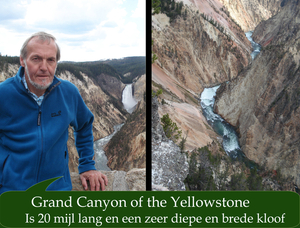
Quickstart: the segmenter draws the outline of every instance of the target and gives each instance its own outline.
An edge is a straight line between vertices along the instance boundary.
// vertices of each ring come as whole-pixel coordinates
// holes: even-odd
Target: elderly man
[[[0,84],[0,96],[1,100],[0,111],[0,193],[12,190],[24,190],[37,183],[50,178],[63,176],[48,186],[48,190],[72,190],[72,185],[68,165],[68,154],[67,145],[69,124],[74,128],[75,142],[79,157],[79,164],[78,168],[83,187],[88,190],[87,181],[89,181],[91,190],[104,190],[107,183],[107,177],[100,172],[95,170],[93,158],[93,138],[92,129],[93,115],[85,104],[76,87],[69,82],[58,78],[54,75],[60,56],[60,50],[53,36],[43,32],[38,32],[27,39],[21,48],[20,59],[21,67],[16,75]]]

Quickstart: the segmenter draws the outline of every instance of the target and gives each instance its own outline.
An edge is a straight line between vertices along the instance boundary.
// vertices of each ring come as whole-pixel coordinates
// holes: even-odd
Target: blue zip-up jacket
[[[68,164],[68,152],[67,148],[68,132],[69,124],[74,128],[75,143],[79,156],[79,164],[78,168],[80,173],[90,170],[95,170],[93,158],[94,153],[93,148],[93,142],[92,125],[94,117],[90,110],[86,106],[77,88],[70,82],[55,77],[50,87],[46,90],[44,99],[40,107],[27,91],[21,81],[21,78],[24,74],[24,68],[20,67],[18,73],[13,77],[6,80],[0,84],[0,97],[1,101],[0,106],[0,194],[6,191],[17,190],[25,190],[35,184],[44,180],[56,177],[63,176],[63,178],[58,179],[49,186],[47,190],[71,190],[72,186]]]

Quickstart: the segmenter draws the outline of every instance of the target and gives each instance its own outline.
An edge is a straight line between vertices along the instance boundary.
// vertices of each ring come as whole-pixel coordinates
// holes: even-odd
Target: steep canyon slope
[[[152,50],[157,58],[152,65],[152,90],[154,96],[158,91],[162,91],[156,101],[157,113],[152,114],[152,118],[158,114],[160,118],[167,113],[170,118],[182,131],[182,136],[186,137],[185,148],[189,162],[196,160],[196,167],[201,166],[213,171],[213,178],[218,189],[228,190],[233,189],[271,189],[275,190],[292,189],[292,183],[278,183],[272,172],[278,171],[281,166],[281,172],[285,175],[292,171],[295,177],[298,165],[287,162],[292,160],[296,164],[299,145],[298,125],[293,123],[298,117],[298,112],[296,98],[296,91],[297,80],[295,79],[292,87],[287,86],[290,79],[296,77],[298,73],[299,58],[297,53],[300,48],[295,42],[284,48],[282,43],[291,39],[298,32],[297,17],[293,23],[282,24],[281,28],[289,27],[290,31],[279,30],[263,26],[264,21],[277,13],[286,17],[277,20],[284,22],[291,13],[280,6],[287,6],[289,1],[271,0],[244,1],[240,0],[189,0],[179,1],[175,0],[176,4],[183,2],[182,14],[176,17],[171,17],[169,12],[165,12],[152,16],[152,35],[153,43]],[[246,186],[232,186],[233,182],[237,176],[245,178],[251,176],[249,167],[245,169],[244,164],[228,162],[224,150],[220,147],[222,139],[214,132],[205,119],[199,104],[199,96],[204,88],[214,86],[223,83],[218,92],[218,104],[215,109],[232,125],[238,130],[241,145],[248,158],[262,165],[265,169],[265,173],[257,176],[262,184],[261,188]],[[252,50],[251,45],[243,33],[253,29],[260,23],[264,35],[270,31],[282,34],[281,40],[266,48],[255,60],[251,60],[250,54]],[[166,165],[158,156],[167,156],[169,144],[164,144],[159,130],[152,128],[152,171],[156,176],[152,176],[152,185],[159,178],[156,174],[166,175],[163,171]],[[199,151],[209,151],[218,161],[216,166],[206,163]],[[291,106],[294,111],[288,114],[283,105]],[[286,132],[284,137],[276,135],[276,131]],[[275,151],[279,151],[288,150],[278,155],[274,155]],[[178,156],[178,148],[173,150],[174,156]],[[287,103],[283,98],[290,99],[291,103]],[[275,112],[281,108],[281,115]],[[195,185],[191,184],[188,188],[193,189]],[[224,185],[217,185],[226,176],[222,181]],[[268,36],[260,35],[261,39]],[[171,163],[170,167],[176,169]],[[190,174],[194,171],[189,169]],[[256,32],[252,35],[256,37]]]
[[[152,100],[151,116],[152,120],[151,128],[152,134],[152,163],[151,167],[152,169],[151,173],[152,177],[152,189],[161,190],[171,190],[175,191],[182,190],[186,190],[184,182],[188,174],[189,166],[188,167],[187,157],[182,153],[177,145],[171,140],[167,138],[164,132],[160,121],[160,117],[158,113],[158,109],[159,103],[156,96]]]
[[[153,108],[152,119],[156,126],[162,116],[168,114],[173,122],[182,130],[182,136],[187,137],[184,150],[190,155],[198,148],[208,146],[214,156],[222,158],[214,172],[215,181],[218,182],[220,176],[229,170],[231,174],[236,173],[241,173],[241,168],[227,167],[231,165],[226,160],[226,153],[221,148],[221,139],[211,128],[203,115],[199,101],[200,93],[207,87],[211,87],[234,78],[251,62],[251,45],[241,28],[229,17],[223,5],[217,0],[212,1],[207,0],[203,1],[184,1],[182,14],[171,20],[164,12],[152,17],[152,27],[153,51],[158,58],[152,66],[152,90],[156,92],[161,89],[162,93],[157,99],[155,109]],[[187,161],[178,147],[167,139],[159,129],[155,127],[152,131],[152,186],[160,185],[169,189],[184,190],[183,181],[189,171],[186,170]],[[198,166],[205,164],[197,158]],[[184,169],[177,168],[177,164],[183,165]],[[170,178],[175,181],[168,183]]]
[[[163,89],[163,94],[159,97],[160,101],[164,100],[167,104],[159,106],[158,110],[161,117],[168,112],[170,117],[183,131],[183,135],[188,134],[186,145],[186,149],[190,150],[207,145],[213,141],[217,141],[218,137],[208,125],[200,109],[199,102],[199,96],[205,87],[210,87],[232,79],[236,77],[240,71],[250,63],[251,44],[247,39],[244,33],[222,9],[225,7],[218,1],[184,1],[183,12],[187,12],[170,22],[170,18],[165,14],[154,15],[152,25],[153,51],[158,58],[152,66],[152,84],[153,90]]]
[[[300,185],[300,176],[299,172],[300,164],[300,107],[299,89],[300,81],[300,53],[299,55],[300,45],[299,41],[300,35],[300,3],[296,0],[285,1],[285,5],[277,15],[267,21],[262,22],[257,28],[253,35],[255,41],[261,43],[263,47],[261,53],[248,68],[243,71],[237,78],[228,84],[223,84],[218,91],[215,110],[238,130],[242,149],[248,158],[269,169],[278,170],[286,177],[290,175],[294,178],[295,184]]]
[[[252,1],[246,0],[220,0],[220,2],[224,4],[231,16],[242,28],[246,32],[255,30],[255,28],[261,21],[266,20],[273,16],[279,12],[281,8],[281,4],[282,0],[250,0]]]
[[[195,4],[184,5],[185,16],[178,16],[175,20],[170,23],[170,19],[164,14],[154,15],[152,24],[153,30],[153,51],[158,57],[156,64],[160,66],[167,75],[185,88],[196,94],[201,93],[204,87],[208,87],[231,79],[237,76],[238,72],[248,65],[250,59],[251,45],[243,32],[221,9],[223,7],[217,0],[212,3],[204,1],[206,4],[199,2]],[[154,75],[153,80],[158,80]]]

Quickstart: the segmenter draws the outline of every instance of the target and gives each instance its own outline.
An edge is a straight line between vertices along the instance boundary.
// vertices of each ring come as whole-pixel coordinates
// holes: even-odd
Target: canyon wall
[[[263,47],[261,52],[252,63],[234,80],[227,84],[224,83],[217,92],[217,97],[215,106],[215,110],[232,125],[236,127],[240,137],[241,148],[248,158],[269,169],[278,170],[285,176],[293,176],[296,184],[300,185],[300,176],[299,172],[300,164],[300,121],[300,101],[299,96],[300,74],[299,67],[300,53],[299,55],[300,45],[299,41],[300,35],[300,14],[299,16],[300,5],[299,1],[293,0],[285,2],[284,6],[278,14],[269,20],[261,23],[254,32],[253,36],[255,41],[261,43]]]
[[[224,4],[231,16],[242,28],[246,32],[253,31],[258,24],[262,21],[266,20],[270,18],[279,12],[281,8],[281,4],[282,0],[250,0],[252,1],[246,0],[220,0],[220,2]]]
[[[152,65],[152,89],[155,94],[161,89],[162,93],[151,103],[156,107],[152,109],[152,188],[159,190],[167,189],[172,190],[186,190],[184,180],[189,172],[188,161],[191,154],[198,148],[208,146],[213,155],[222,157],[222,162],[217,166],[218,172],[213,174],[216,182],[226,169],[224,163],[228,169],[229,163],[224,160],[227,155],[221,148],[222,139],[213,130],[207,122],[201,110],[199,97],[204,88],[213,86],[235,78],[251,61],[250,54],[252,50],[251,44],[240,27],[227,15],[223,5],[217,1],[189,1],[185,0],[181,15],[171,21],[167,15],[162,13],[153,16],[152,23],[153,52],[158,58]],[[170,119],[182,130],[182,137],[187,137],[183,151],[172,141],[166,138],[161,126],[160,119],[164,114],[169,114]],[[236,173],[231,170],[241,173],[241,169],[230,167],[231,174]],[[203,166],[203,162],[199,160],[198,165]]]
[[[0,72],[0,83],[4,81],[8,78],[12,77],[13,76],[18,72],[20,65],[16,64],[7,64],[7,70],[4,70]]]
[[[201,93],[204,87],[208,87],[234,78],[250,62],[251,44],[247,39],[243,31],[220,9],[223,7],[217,0],[213,4],[205,1],[207,5],[200,2],[196,4],[183,5],[186,12],[186,16],[178,17],[170,23],[169,18],[164,14],[154,15],[152,24],[153,30],[152,36],[153,40],[153,51],[157,56],[156,64],[171,78],[177,82],[182,87],[195,94]],[[159,83],[157,78],[152,79]],[[189,99],[185,97],[183,101]]]
[[[184,153],[186,153],[188,163],[196,159],[195,167],[205,167],[206,172],[213,172],[213,179],[218,190],[255,189],[292,190],[294,185],[290,178],[285,178],[285,183],[279,182],[273,174],[278,172],[286,176],[291,173],[296,177],[299,144],[298,125],[295,120],[299,119],[296,98],[296,90],[299,59],[297,52],[300,48],[295,44],[298,31],[298,18],[294,10],[295,21],[291,24],[281,24],[280,30],[264,27],[265,20],[271,17],[276,18],[276,14],[291,18],[291,13],[285,8],[289,1],[263,0],[245,1],[239,0],[233,1],[227,0],[189,0],[179,1],[175,3],[184,3],[182,14],[174,18],[162,13],[152,16],[152,34],[153,44],[152,48],[154,60],[152,67],[152,96],[156,97],[157,113],[152,113],[152,127],[154,115],[162,116],[168,114],[170,118],[182,131],[182,136],[186,138]],[[207,123],[199,104],[199,97],[204,88],[214,86],[223,83],[217,93],[218,98],[215,110],[237,129],[240,139],[240,143],[248,158],[262,165],[259,174],[255,177],[262,186],[242,186],[246,178],[251,178],[252,171],[242,163],[229,161],[226,154],[221,147],[222,140]],[[173,175],[173,182],[178,184],[177,188],[182,190],[178,181],[183,180],[181,174],[185,172],[177,169],[174,160],[184,164],[184,159],[177,154],[179,148],[175,145],[164,139],[163,133],[157,128],[152,128],[152,169],[155,175],[152,174],[152,183],[155,189],[168,189],[175,186],[168,186],[164,179],[163,175]],[[276,36],[283,33],[281,40],[266,48],[255,60],[251,60],[250,55],[252,48],[244,33],[255,28],[260,23],[263,32],[276,31]],[[210,165],[199,151],[205,151],[216,159],[217,163]],[[282,42],[295,39],[288,46],[283,47]],[[233,184],[237,177],[241,178],[239,187]],[[288,105],[293,111],[285,111],[283,104]],[[191,184],[190,189],[199,189]],[[280,130],[285,134],[274,133]],[[283,98],[290,99],[288,104]],[[285,34],[285,27],[290,28]],[[192,168],[188,173],[193,174]]]
[[[250,54],[252,49],[250,43],[241,29],[223,10],[224,6],[217,1],[184,1],[184,6],[181,12],[186,12],[185,15],[176,17],[176,19],[170,22],[170,18],[165,14],[153,15],[152,25],[153,51],[158,58],[152,66],[152,87],[154,92],[162,88],[163,92],[159,97],[159,102],[166,102],[158,107],[160,117],[167,113],[171,118],[183,132],[182,136],[187,136],[186,149],[190,151],[198,147],[204,146],[211,142],[220,140],[207,123],[202,113],[199,103],[199,96],[205,87],[210,87],[235,78],[241,70],[249,64],[251,60]]]
[[[102,90],[112,96],[116,99],[120,101],[122,100],[122,92],[125,87],[125,84],[124,84],[119,80],[115,77],[113,77],[107,74],[102,73],[96,77],[96,81],[99,86],[100,86]]]
[[[115,170],[119,170],[128,171],[134,168],[146,168],[146,105],[145,101],[146,81],[146,75],[142,75],[133,83],[134,97],[138,103],[134,112],[129,115],[125,123],[122,127],[112,138],[109,143],[105,146],[104,150],[108,160],[107,164],[110,169]]]

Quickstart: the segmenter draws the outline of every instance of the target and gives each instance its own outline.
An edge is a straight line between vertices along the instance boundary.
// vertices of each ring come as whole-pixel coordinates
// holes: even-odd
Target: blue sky
[[[57,42],[61,49],[61,61],[92,61],[104,59],[119,58],[131,56],[145,56],[145,0],[14,0],[10,1],[4,0],[0,0],[0,52],[2,55],[19,56],[20,49],[24,41],[32,34],[39,31],[44,31],[50,33],[56,37]]]

